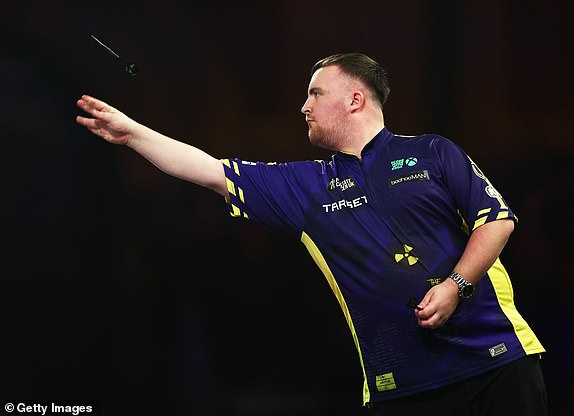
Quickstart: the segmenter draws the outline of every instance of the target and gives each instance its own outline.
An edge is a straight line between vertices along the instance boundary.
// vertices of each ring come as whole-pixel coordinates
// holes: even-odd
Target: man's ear
[[[366,102],[366,98],[364,92],[360,90],[355,90],[352,95],[351,98],[351,102],[350,106],[351,112],[361,111],[365,106]]]

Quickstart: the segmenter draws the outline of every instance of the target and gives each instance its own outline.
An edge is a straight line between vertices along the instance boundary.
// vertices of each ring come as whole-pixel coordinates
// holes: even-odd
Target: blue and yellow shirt
[[[358,353],[364,376],[363,401],[367,403],[405,396],[443,386],[506,364],[528,354],[542,353],[544,349],[528,325],[515,308],[511,283],[504,267],[498,259],[476,286],[475,296],[461,302],[444,327],[432,330],[419,327],[413,309],[431,287],[448,276],[459,259],[473,230],[487,222],[506,218],[517,220],[506,202],[476,165],[459,146],[439,135],[403,136],[395,135],[385,128],[363,149],[361,158],[338,152],[328,161],[304,161],[285,163],[249,162],[237,159],[223,160],[229,193],[230,214],[281,229],[301,239],[325,277],[338,300],[351,331]]]

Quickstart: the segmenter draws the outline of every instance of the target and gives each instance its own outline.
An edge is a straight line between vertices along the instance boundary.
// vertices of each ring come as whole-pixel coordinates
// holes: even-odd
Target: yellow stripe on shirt
[[[366,374],[365,370],[360,346],[355,328],[348,308],[342,293],[331,271],[319,249],[308,235],[303,231],[301,238],[301,240],[311,255],[311,256],[319,268],[323,273],[338,301],[342,309],[348,325],[351,331],[353,340],[358,351],[364,379],[363,396],[363,404],[367,404],[370,400],[370,392],[368,387]]]
[[[516,335],[527,355],[545,352],[544,348],[532,330],[517,310],[514,303],[514,295],[512,286],[510,279],[506,270],[498,258],[488,271],[488,275],[492,283],[500,306],[503,312],[512,324]]]

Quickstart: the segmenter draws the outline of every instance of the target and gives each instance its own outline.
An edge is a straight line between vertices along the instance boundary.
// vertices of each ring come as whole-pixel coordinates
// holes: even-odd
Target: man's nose
[[[302,106],[300,111],[304,114],[309,114],[310,112],[310,107],[308,103],[310,101],[307,99]]]

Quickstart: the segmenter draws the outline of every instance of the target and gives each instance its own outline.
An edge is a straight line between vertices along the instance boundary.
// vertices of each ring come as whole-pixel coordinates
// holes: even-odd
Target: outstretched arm
[[[197,148],[170,138],[155,131],[133,120],[115,108],[98,99],[84,94],[77,102],[78,106],[92,117],[77,116],[76,120],[79,124],[84,125],[88,130],[109,142],[115,144],[126,145],[140,154],[161,170],[170,175],[210,189],[226,197],[228,196],[223,165],[219,160]]]

